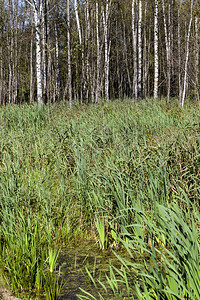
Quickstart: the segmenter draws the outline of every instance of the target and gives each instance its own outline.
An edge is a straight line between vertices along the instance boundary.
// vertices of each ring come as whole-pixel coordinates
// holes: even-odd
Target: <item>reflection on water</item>
[[[95,289],[94,285],[92,285],[85,269],[85,266],[87,266],[95,280],[101,279],[100,280],[105,283],[105,272],[109,273],[109,262],[118,267],[120,267],[120,264],[116,257],[111,250],[103,251],[100,250],[99,251],[93,240],[93,243],[87,243],[79,245],[70,246],[65,249],[64,248],[60,254],[59,266],[61,266],[62,278],[64,279],[65,285],[62,290],[60,299],[74,300],[78,300],[77,294],[81,294],[79,287],[96,296],[97,296],[97,292]],[[98,292],[104,292],[99,290],[98,290]]]

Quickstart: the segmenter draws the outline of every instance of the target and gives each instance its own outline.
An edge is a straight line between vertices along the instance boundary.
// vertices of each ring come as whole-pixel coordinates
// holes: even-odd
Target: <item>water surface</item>
[[[64,280],[65,284],[61,294],[61,299],[74,300],[78,300],[77,294],[81,294],[80,287],[98,298],[97,290],[91,282],[85,268],[86,265],[96,282],[99,278],[106,285],[105,273],[109,273],[110,263],[116,267],[120,268],[121,264],[120,263],[114,254],[112,250],[99,250],[96,244],[95,246],[94,241],[92,242],[81,243],[80,245],[72,245],[67,247],[63,249],[60,255],[59,264],[61,266],[62,276]],[[98,292],[104,293],[103,290],[98,290]]]

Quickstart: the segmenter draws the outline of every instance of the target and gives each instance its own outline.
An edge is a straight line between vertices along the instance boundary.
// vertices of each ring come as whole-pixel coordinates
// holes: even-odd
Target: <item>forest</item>
[[[199,28],[200,0],[4,0],[0,0],[0,224],[0,299],[9,300],[29,299],[48,300],[134,300],[200,300],[200,127],[199,62],[200,32]]]
[[[199,100],[199,4],[199,0],[154,0],[115,0],[103,1],[87,0],[83,1],[55,0],[0,0],[0,24],[1,28],[0,37],[0,97],[1,103],[5,102],[11,104],[40,102],[51,103],[63,101],[71,104],[73,100],[83,103],[96,103],[101,99],[130,98],[134,99],[150,97],[167,97],[169,103],[170,98],[177,97],[182,107],[187,97]]]

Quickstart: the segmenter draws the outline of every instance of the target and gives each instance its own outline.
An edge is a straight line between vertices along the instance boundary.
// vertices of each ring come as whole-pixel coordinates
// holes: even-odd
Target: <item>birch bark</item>
[[[139,11],[138,28],[138,97],[141,98],[142,96],[142,2],[143,1],[139,0]]]
[[[148,62],[147,54],[148,56],[147,49],[147,28],[146,30],[147,24],[147,19],[146,21],[147,15],[147,1],[145,1],[144,14],[144,36],[143,59],[143,96],[146,97],[147,95],[147,60]]]
[[[181,69],[181,43],[180,26],[180,0],[179,0],[178,5],[178,25],[177,32],[178,48],[178,80],[179,96],[179,104],[181,105],[182,90]]]
[[[42,49],[41,44],[41,23],[42,3],[37,4],[36,0],[32,0],[32,5],[34,12],[35,26],[36,34],[35,32],[36,40],[36,69],[37,87],[37,100],[39,104],[43,104],[43,95],[42,76],[42,62],[41,53]]]
[[[30,51],[30,103],[33,103],[34,99],[33,82],[33,34],[34,36],[33,29],[33,9],[31,5],[31,7],[31,34]]]
[[[10,105],[13,103],[13,96],[14,78],[14,26],[13,7],[12,2],[13,1],[9,0],[8,3],[10,18],[10,37],[8,32],[7,38],[7,42],[9,46],[9,50],[10,54],[9,59],[9,81],[8,88],[9,86],[8,95],[8,101]]]
[[[0,47],[0,103],[3,104],[3,50],[1,44]]]
[[[104,38],[105,56],[105,63],[104,67],[105,81],[105,100],[109,101],[109,62],[110,44],[108,38],[108,23],[110,11],[111,4],[112,0],[109,1],[111,2],[106,1],[105,9],[105,13],[103,9],[102,13],[103,21],[104,34]]]
[[[59,102],[60,96],[60,78],[59,61],[59,48],[58,35],[57,22],[55,21],[54,29],[55,31],[55,52],[56,68],[56,92],[55,90],[56,94],[56,97]]]
[[[68,51],[67,49],[68,63],[68,88],[69,102],[70,110],[72,107],[72,84],[71,67],[71,50],[70,33],[70,15],[69,4],[69,0],[67,0],[66,5],[67,3],[67,8],[66,6],[67,12],[66,10],[67,16],[67,45]]]
[[[185,62],[184,73],[183,90],[182,95],[181,102],[180,104],[182,108],[184,105],[186,94],[187,79],[188,75],[187,72],[188,68],[189,54],[190,51],[189,46],[190,40],[191,28],[193,16],[193,0],[191,0],[190,11],[190,18],[189,22],[187,35],[186,42],[186,55]]]
[[[166,52],[167,70],[167,102],[169,102],[170,94],[170,90],[171,76],[171,72],[170,55],[170,40],[169,31],[167,29],[166,15],[165,10],[165,5],[164,0],[162,0],[163,19],[164,23],[165,42]],[[169,7],[169,15],[170,17],[170,5]],[[169,22],[170,22],[170,18],[169,17]]]
[[[18,30],[18,1],[15,1],[14,3],[13,16],[13,24],[14,28],[13,29],[14,49],[13,66],[13,103],[17,104],[18,88],[18,71],[17,73],[18,65],[18,40],[17,36]]]
[[[199,107],[200,109],[200,102],[199,85],[199,49],[200,51],[199,42],[199,20],[198,16],[195,16],[195,85]]]
[[[133,101],[135,101],[136,100],[138,95],[137,78],[137,30],[135,24],[135,16],[136,16],[135,12],[135,8],[136,0],[133,0],[132,3],[132,28],[133,46]]]
[[[155,4],[154,19],[154,98],[157,99],[158,97],[158,88],[159,70],[159,66],[158,49],[158,0],[155,0]]]
[[[89,63],[90,49],[89,45],[90,41],[90,22],[89,5],[89,0],[86,0],[86,14],[85,12],[86,18],[86,43],[87,47],[86,56],[86,88],[86,103],[88,103],[89,99],[89,85],[90,81],[89,74],[89,69],[90,65]]]
[[[78,5],[77,0],[74,0],[74,6],[76,19],[78,32],[79,40],[80,45],[82,45],[82,37],[80,24],[78,10]]]
[[[82,35],[81,30],[79,17],[78,10],[78,4],[77,0],[74,0],[75,15],[76,19],[77,27],[78,31],[79,41],[81,48],[82,64],[82,80],[83,90],[81,90],[81,101],[82,103],[84,96],[85,98],[85,70],[84,53],[82,41]]]
[[[48,70],[47,61],[47,45],[48,41],[47,30],[47,0],[42,0],[41,6],[42,4],[41,13],[41,38],[42,56],[42,74],[43,92],[43,100],[46,104],[48,102],[47,91],[47,68]]]
[[[96,87],[96,103],[98,102],[100,94],[100,49],[99,32],[99,5],[97,0],[96,2],[96,35],[97,51],[97,70]]]
[[[3,62],[4,58],[3,53],[3,39],[4,37],[3,32],[5,20],[5,11],[4,9],[5,5],[4,0],[2,2],[1,12],[1,16],[0,31],[0,104],[4,105],[3,104],[4,90],[4,67],[3,69],[4,65]]]

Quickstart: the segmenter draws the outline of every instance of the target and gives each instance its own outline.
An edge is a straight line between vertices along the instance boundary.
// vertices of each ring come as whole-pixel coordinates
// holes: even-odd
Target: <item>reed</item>
[[[77,240],[80,236],[84,239],[95,237],[100,248],[126,248],[131,258],[146,256],[154,263],[152,270],[145,260],[140,263],[125,266],[123,260],[119,257],[125,269],[119,271],[122,276],[123,288],[131,299],[134,294],[132,281],[137,287],[137,297],[149,297],[157,294],[153,275],[163,273],[163,284],[170,283],[170,290],[178,282],[171,275],[161,261],[170,257],[169,269],[173,265],[174,274],[179,271],[180,264],[175,260],[182,248],[175,251],[175,241],[184,241],[188,248],[198,238],[199,214],[199,196],[200,192],[199,159],[200,148],[199,131],[199,116],[194,105],[187,105],[180,110],[174,102],[167,106],[164,101],[157,102],[150,99],[136,103],[133,107],[132,101],[116,101],[104,104],[104,120],[102,120],[101,105],[74,106],[70,112],[63,103],[51,106],[51,121],[48,117],[48,108],[44,106],[28,105],[5,107],[5,115],[0,107],[0,265],[0,270],[14,293],[44,289],[44,275],[47,269],[48,249],[60,248],[71,240]],[[176,225],[182,228],[195,237],[190,241],[177,233]],[[187,287],[184,291],[190,298],[189,287],[194,290],[197,282],[187,278]],[[177,223],[175,212],[186,225]],[[120,286],[114,293],[122,294]],[[175,226],[170,237],[166,230],[170,231]],[[198,270],[194,269],[194,273],[198,276]],[[52,262],[55,253],[51,252]],[[194,230],[189,232],[190,224]],[[164,223],[164,217],[170,222]],[[167,224],[172,224],[176,224],[169,228]],[[189,267],[185,265],[186,274]],[[57,285],[57,279],[52,281]],[[115,277],[117,271],[113,269]],[[111,282],[115,280],[113,275],[109,287]]]
[[[47,300],[57,300],[59,297],[61,293],[63,286],[64,288],[64,283],[62,279],[61,278],[61,269],[59,268],[58,272],[57,269],[57,263],[59,252],[51,248],[49,249],[48,258],[48,263],[47,268],[44,273],[44,288],[45,296]]]
[[[199,257],[200,253],[199,235],[200,217],[199,211],[195,205],[190,201],[185,194],[184,209],[179,207],[177,203],[169,204],[164,206],[157,203],[153,221],[146,212],[142,215],[148,236],[150,237],[150,244],[142,239],[133,234],[136,224],[130,224],[125,227],[123,225],[119,239],[126,249],[129,255],[130,259],[125,259],[116,253],[117,256],[123,267],[123,272],[111,266],[111,271],[109,277],[107,274],[107,283],[105,292],[110,286],[113,292],[109,299],[123,299],[124,296],[128,299],[167,299],[171,300],[180,299],[199,299],[200,295],[199,282],[200,284],[200,261]],[[80,295],[80,299],[98,299],[88,293]],[[106,295],[101,295],[101,299],[108,299]],[[94,287],[98,289],[96,281]],[[113,274],[119,274],[118,278]],[[123,285],[127,286],[125,291]],[[143,251],[141,256],[141,247]]]

